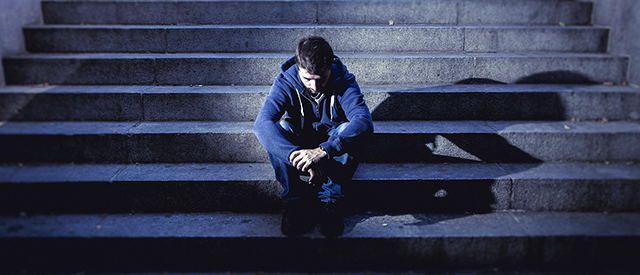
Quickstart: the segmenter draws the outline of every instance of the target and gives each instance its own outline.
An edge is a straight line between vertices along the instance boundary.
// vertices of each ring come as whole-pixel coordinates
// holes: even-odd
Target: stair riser
[[[231,55],[194,55],[167,58],[157,55],[115,55],[108,58],[82,56],[68,57],[60,56],[47,58],[29,57],[15,57],[4,59],[7,84],[86,84],[189,85],[193,84],[222,85],[270,85],[275,77],[280,71],[279,66],[290,56],[286,55],[257,55],[253,56]],[[342,59],[350,71],[356,75],[360,85],[415,84],[451,84],[465,82],[471,79],[485,79],[505,83],[600,83],[604,82],[621,83],[625,81],[628,59],[622,57],[594,55],[560,55],[556,56],[538,55],[499,56],[482,54],[472,55],[456,55],[438,54],[427,56],[421,55],[395,56],[375,55],[357,55],[343,54]],[[599,68],[611,68],[604,71]]]
[[[23,121],[250,121],[255,119],[270,88],[265,86],[260,88],[248,87],[229,88],[227,92],[217,92],[218,87],[114,87],[102,92],[89,88],[54,88],[50,91],[40,92],[0,92],[0,120]],[[489,87],[485,90],[450,92],[450,87],[436,87],[414,92],[388,92],[378,91],[374,88],[362,87],[365,98],[375,121],[392,120],[569,120],[573,119],[582,120],[636,120],[640,118],[640,93],[610,90],[596,91],[564,91],[558,87],[557,92],[535,90],[510,92],[498,90],[502,87]]]
[[[34,60],[33,59],[3,60],[7,85],[40,84],[46,83],[53,84],[60,84],[62,83],[73,84],[106,85],[111,84],[152,84],[155,80],[155,61],[152,59],[50,59]]]
[[[25,29],[26,44],[29,52],[89,52],[188,53],[199,52],[293,52],[297,41],[304,37],[312,35],[322,36],[330,42],[335,52],[515,52],[605,52],[607,48],[608,31],[604,29],[566,28],[539,28],[451,27],[416,26],[408,27],[363,27],[292,26],[288,27],[240,27],[236,28],[220,27],[158,27],[154,28],[116,27],[111,28],[99,27],[34,27]]]
[[[379,163],[400,162],[426,162],[430,163],[485,162],[596,161],[640,161],[640,145],[636,142],[640,137],[640,133],[581,133],[568,131],[564,133],[524,132],[480,133],[376,133],[368,144],[368,148],[362,157],[363,161]],[[0,161],[9,162],[29,162],[34,161],[53,162],[144,163],[209,162],[269,162],[266,152],[252,133],[190,133],[186,131],[181,133],[77,134],[13,134],[0,136],[0,142],[3,153],[0,157]]]
[[[449,1],[445,2],[435,1],[422,2],[418,1],[383,2],[303,1],[285,1],[263,2],[248,1],[240,2],[203,2],[187,1],[137,2],[128,1],[72,2],[42,1],[44,23],[50,24],[221,24],[389,24],[391,19],[396,24],[424,24],[471,25],[484,24],[488,25],[503,24],[517,25],[540,24],[556,25],[562,22],[567,25],[587,25],[591,19],[592,3],[567,1],[518,1],[506,4],[501,1]]]
[[[640,210],[640,194],[637,187],[637,180],[589,180],[569,179],[547,180],[542,179],[450,180],[381,180],[362,179],[356,177],[352,183],[343,187],[344,194],[348,197],[343,201],[348,212],[363,213],[367,211],[390,213],[484,213],[509,210],[542,211],[624,212]],[[0,187],[0,212],[8,216],[24,212],[31,214],[70,213],[125,213],[222,212],[277,213],[282,209],[281,190],[279,183],[269,177],[273,172],[269,169],[264,180],[222,181],[119,181],[20,183],[3,183]]]
[[[513,209],[520,209],[530,211],[576,211],[591,212],[614,211],[625,211],[636,212],[640,210],[640,188],[638,188],[639,180],[616,180],[612,179],[604,180],[580,180],[570,181],[556,180],[520,179],[515,181],[512,187],[512,198],[510,207]]]
[[[164,181],[156,182],[144,181],[138,182],[134,181],[114,182],[109,181],[87,182],[60,182],[8,184],[4,183],[0,189],[9,193],[3,193],[2,214],[13,215],[23,212],[48,214],[53,213],[168,213],[181,212],[185,213],[226,211],[256,213],[276,213],[282,209],[282,202],[280,196],[281,188],[275,180],[270,180],[267,173],[263,181],[221,181],[217,180],[192,182],[188,181]],[[24,198],[28,198],[33,203],[27,203]]]
[[[496,134],[395,134],[380,134],[374,137],[369,144],[368,154],[364,155],[365,161],[381,163],[388,162],[443,162],[448,163],[476,161],[489,162],[530,162],[579,161],[628,161],[640,159],[640,148],[634,140],[640,138],[639,134],[628,134],[624,133],[612,134],[598,133],[594,134],[558,133],[515,133],[511,132]]]
[[[604,118],[611,120],[637,120],[640,116],[640,93],[596,92],[574,92],[570,91],[556,92],[528,91],[516,92],[494,92],[490,87],[485,92],[481,91],[467,92],[438,92],[435,87],[433,92],[365,92],[365,99],[370,109],[373,119],[377,121],[390,120],[479,120],[498,121],[521,120],[600,120]]]
[[[255,120],[267,94],[268,93],[244,93],[210,94],[195,93],[185,94],[169,93],[159,94],[151,93],[139,94],[127,93],[117,94],[105,93],[93,94],[89,93],[81,94],[4,94],[0,93],[0,102],[4,102],[7,107],[0,110],[0,120],[25,121],[194,121],[248,121]]]
[[[53,272],[58,273],[88,270],[95,272],[165,272],[257,271],[298,272],[321,271],[350,271],[371,270],[383,271],[414,270],[432,270],[489,269],[499,265],[502,270],[533,268],[539,270],[566,268],[589,271],[615,269],[638,268],[637,258],[631,253],[620,253],[620,251],[635,251],[640,243],[640,238],[632,236],[628,237],[571,236],[567,237],[547,236],[497,237],[450,237],[402,238],[354,238],[345,240],[321,238],[218,238],[184,237],[124,238],[0,238],[0,251],[7,256],[0,260],[6,272]],[[38,266],[32,263],[37,258]]]
[[[27,162],[34,161],[57,162],[93,162],[124,163],[147,162],[166,162],[170,163],[185,162],[268,162],[267,154],[255,137],[252,133],[240,134],[181,134],[144,134],[128,136],[119,134],[93,135],[50,135],[28,136],[19,135],[11,136],[2,136],[0,140],[7,142],[2,151],[8,152],[1,157],[1,161],[13,161]]]
[[[0,93],[0,121],[10,120],[15,121],[136,121],[144,119],[143,113],[143,107],[140,94],[120,93],[107,93],[93,94],[89,93],[81,94],[40,94],[26,93],[18,94],[14,93],[10,94],[6,94]]]
[[[406,213],[416,212],[429,213],[488,213],[494,211],[522,210],[527,211],[565,211],[596,212],[609,211],[613,212],[628,211],[634,212],[640,210],[640,193],[637,188],[638,180],[583,180],[569,179],[555,180],[533,179],[462,180],[420,180],[416,181],[384,180],[374,180],[368,181],[356,179],[352,184],[344,188],[352,197],[347,200],[355,211],[391,212]]]

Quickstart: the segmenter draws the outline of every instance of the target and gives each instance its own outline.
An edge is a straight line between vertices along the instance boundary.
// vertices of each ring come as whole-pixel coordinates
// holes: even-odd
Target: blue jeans
[[[336,156],[322,162],[324,171],[328,178],[327,182],[322,184],[321,190],[316,189],[300,178],[304,174],[292,166],[287,164],[287,162],[269,152],[269,157],[276,174],[276,178],[283,187],[282,197],[287,200],[293,200],[305,197],[315,196],[316,191],[319,199],[324,202],[333,202],[343,197],[342,190],[342,185],[350,182],[357,168],[358,164],[351,155],[347,154]],[[279,121],[278,125],[283,136],[293,143],[299,145],[302,143],[308,143],[310,135],[301,136],[299,132],[291,123],[284,121]],[[350,123],[346,122],[331,130],[326,134],[317,132],[313,134],[313,139],[317,140],[316,148],[322,142],[326,141],[330,135],[337,135]]]

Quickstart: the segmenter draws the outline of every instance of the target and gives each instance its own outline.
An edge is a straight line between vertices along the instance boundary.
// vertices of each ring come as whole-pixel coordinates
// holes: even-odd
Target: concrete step
[[[570,120],[640,120],[640,90],[625,86],[563,85],[504,85],[484,84],[480,85],[408,86],[397,85],[377,86],[361,86],[374,120]],[[0,121],[217,121],[250,121],[255,119],[271,86],[205,86],[199,87],[175,86],[7,86],[0,89]]]
[[[0,115],[0,120],[23,121],[186,121],[250,121],[255,119],[271,86],[203,86],[199,87],[181,86],[26,86],[6,86],[0,88]]]
[[[297,238],[288,238],[279,233],[280,214],[264,214],[205,213],[201,214],[68,215],[18,217],[0,217],[0,251],[5,255],[0,261],[5,271],[15,273],[59,273],[86,270],[93,272],[223,272],[230,271],[243,272],[273,271],[284,272],[344,272],[368,270],[379,271],[436,271],[499,267],[503,270],[566,270],[594,272],[639,270],[637,255],[640,242],[640,213],[550,213],[504,212],[478,215],[458,215],[413,213],[400,215],[377,213],[347,216],[345,234],[338,238],[323,238],[315,231]]]
[[[438,164],[416,163],[386,164],[364,163],[359,166],[352,183],[342,186],[346,197],[344,202],[349,213],[364,213],[368,211],[394,213],[483,213],[506,210],[547,211],[615,212],[640,210],[640,194],[637,189],[640,182],[640,163],[605,163],[483,164]],[[31,214],[68,213],[138,213],[183,212],[194,213],[220,211],[276,213],[282,209],[281,188],[269,163],[235,163],[80,164],[57,164],[53,163],[29,164],[6,163],[0,166],[0,214],[16,215],[22,212]]]
[[[132,26],[110,25],[93,26],[79,25],[44,25],[24,28],[27,50],[32,53],[41,52],[112,52],[165,53],[240,52],[292,52],[295,48],[295,43],[303,37],[314,35],[322,36],[329,41],[336,52],[543,52],[607,52],[608,29],[591,27],[527,26],[419,26],[369,26],[347,25],[334,26],[320,25],[260,25],[244,26],[222,25],[176,26]]]
[[[3,61],[7,84],[13,85],[47,83],[51,84],[148,85],[186,85],[197,84],[228,85],[270,85],[280,70],[280,65],[294,54],[278,53],[249,53],[139,54],[30,54],[7,57]],[[413,85],[466,83],[476,79],[495,82],[528,84],[553,83],[624,83],[629,58],[605,54],[581,54],[573,53],[517,54],[501,53],[497,54],[391,53],[338,53],[342,60],[362,85],[386,85],[390,84]]]
[[[125,1],[49,0],[42,3],[44,22],[48,24],[166,24],[170,25],[197,24],[384,24],[425,24],[468,25],[502,24],[507,25],[557,25],[561,23],[567,25],[585,25],[590,23],[593,3],[568,1],[506,1],[493,0],[471,1],[464,0],[450,1],[313,1],[174,1],[167,0],[153,1]]]
[[[640,122],[574,122],[568,121],[550,122],[528,121],[374,121],[375,133],[362,157],[364,162],[432,162],[527,162],[531,163],[561,161],[635,161],[640,160]],[[252,132],[253,122],[6,122],[0,128],[0,162],[109,162],[113,163],[192,162],[268,162],[267,154]]]

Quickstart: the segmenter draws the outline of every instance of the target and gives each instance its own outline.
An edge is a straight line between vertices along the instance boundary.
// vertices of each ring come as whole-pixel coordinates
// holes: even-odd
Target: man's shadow
[[[509,209],[512,182],[509,175],[534,168],[543,162],[515,146],[497,133],[499,128],[492,132],[443,132],[439,134],[423,133],[377,133],[370,141],[366,151],[371,153],[365,154],[363,164],[374,168],[381,163],[397,163],[395,178],[388,178],[356,174],[353,183],[344,190],[349,196],[347,203],[354,213],[345,221],[348,233],[357,224],[372,217],[397,213],[431,213],[427,216],[414,214],[415,222],[406,226],[434,224],[447,219],[465,216],[474,213],[483,213]],[[443,121],[555,121],[568,120],[559,92],[552,89],[542,92],[522,92],[511,90],[509,85],[490,79],[465,79],[453,85],[400,89],[371,96],[375,102],[368,102],[372,108],[373,121],[433,121],[437,124]],[[515,84],[595,84],[588,77],[568,71],[555,71],[536,74],[519,79]],[[429,167],[446,167],[445,163],[458,167],[447,171],[429,171]],[[474,172],[474,164],[483,164],[497,168]],[[512,166],[508,171],[500,167],[500,163],[518,163],[529,164]],[[425,164],[422,172],[410,171],[414,166],[406,163]],[[465,175],[450,175],[464,170]]]

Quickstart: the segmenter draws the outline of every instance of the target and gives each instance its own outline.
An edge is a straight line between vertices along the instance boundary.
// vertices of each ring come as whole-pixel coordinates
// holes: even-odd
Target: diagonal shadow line
[[[372,114],[375,120],[564,120],[565,108],[558,94],[549,92],[541,93],[488,93],[483,95],[479,93],[458,93],[450,85],[442,87],[442,91],[438,91],[439,87],[429,87],[427,92],[420,88],[393,92],[374,108]],[[502,174],[490,178],[471,180],[401,180],[383,183],[365,182],[356,183],[353,189],[362,192],[354,199],[353,204],[362,206],[359,211],[409,212],[418,210],[424,213],[485,213],[494,211],[498,202],[496,196],[501,196],[499,203],[504,204],[505,197],[510,198],[512,180],[499,178],[518,171],[506,171],[502,170]],[[531,163],[521,169],[528,170],[543,162],[518,148],[495,132],[469,134],[410,134],[406,135],[382,134],[375,135],[369,145],[368,150],[382,150],[379,157],[366,160],[373,162],[481,163]],[[571,72],[557,71],[531,75],[518,80],[518,83],[594,83],[587,78]],[[434,154],[434,150],[424,144],[435,143],[438,136],[443,137],[460,150],[477,158],[473,160],[456,155]],[[471,79],[457,83],[490,84],[500,83],[489,79]],[[445,197],[433,196],[443,189],[449,194]],[[510,208],[510,202],[506,204],[497,207]],[[428,223],[432,221],[422,220],[418,224]]]

